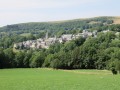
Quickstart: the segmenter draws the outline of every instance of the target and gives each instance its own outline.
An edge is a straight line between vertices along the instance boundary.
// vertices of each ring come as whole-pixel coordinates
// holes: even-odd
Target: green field
[[[1,69],[0,72],[0,90],[120,90],[120,75],[112,75],[110,71],[102,70],[103,71],[97,70],[62,70],[44,69],[37,68],[35,69]]]

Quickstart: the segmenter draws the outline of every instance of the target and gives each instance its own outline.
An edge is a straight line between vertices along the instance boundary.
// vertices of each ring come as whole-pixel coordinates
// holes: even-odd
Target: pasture
[[[1,69],[0,72],[0,90],[120,90],[120,75],[111,75],[113,74],[109,71],[105,70],[56,70],[44,68],[36,68],[32,69]]]

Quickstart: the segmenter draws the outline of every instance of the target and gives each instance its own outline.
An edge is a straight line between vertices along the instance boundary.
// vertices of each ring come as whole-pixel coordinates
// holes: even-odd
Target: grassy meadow
[[[102,70],[103,71],[99,70],[56,70],[44,68],[37,68],[33,69],[1,69],[0,72],[0,90],[120,90],[120,75],[112,75],[112,73],[110,71]]]

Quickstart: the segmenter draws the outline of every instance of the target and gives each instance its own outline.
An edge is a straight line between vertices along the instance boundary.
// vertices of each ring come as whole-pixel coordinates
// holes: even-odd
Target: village
[[[64,34],[59,38],[55,37],[57,36],[51,37],[48,36],[48,31],[46,34],[45,38],[40,38],[36,40],[30,40],[22,42],[16,43],[15,42],[13,48],[18,49],[38,49],[43,48],[48,49],[50,45],[51,45],[57,42],[61,43],[66,42],[77,39],[77,38],[81,37],[86,38],[91,36],[96,37],[97,37],[97,31],[95,30],[94,32],[90,32],[87,30],[83,30],[83,32],[81,33],[75,34],[77,35],[73,34]],[[108,30],[106,31],[103,33],[108,32]]]

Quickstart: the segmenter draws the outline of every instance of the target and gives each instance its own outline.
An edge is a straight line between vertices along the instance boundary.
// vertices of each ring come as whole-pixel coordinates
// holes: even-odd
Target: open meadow
[[[1,69],[0,72],[0,90],[120,90],[120,75],[111,75],[113,74],[109,71],[103,70],[99,71],[101,70],[56,70],[44,68],[37,68],[33,69]]]

